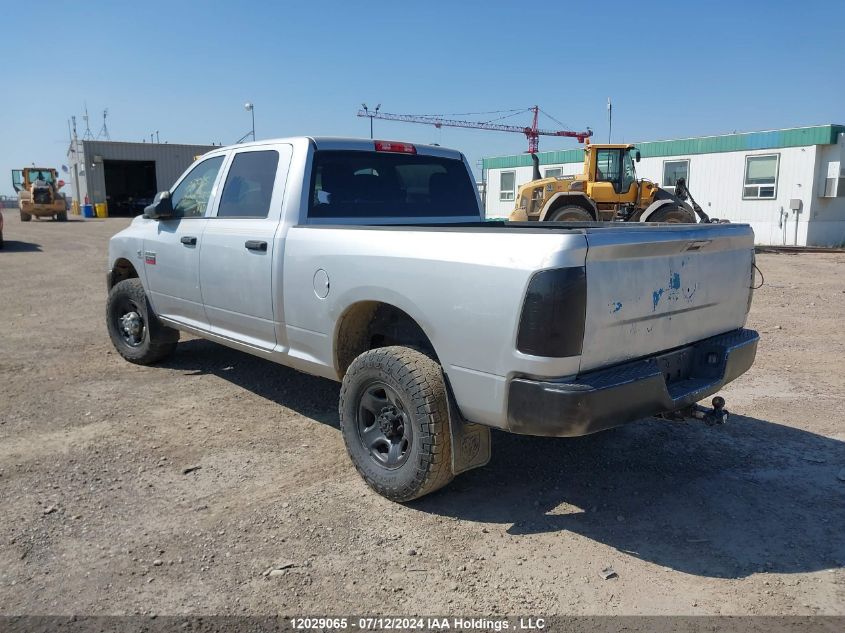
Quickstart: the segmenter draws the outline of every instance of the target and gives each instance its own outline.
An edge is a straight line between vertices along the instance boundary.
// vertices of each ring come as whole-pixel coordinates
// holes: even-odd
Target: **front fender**
[[[640,216],[638,220],[640,222],[647,222],[650,216],[652,215],[661,208],[667,205],[680,206],[690,211],[695,219],[698,215],[693,208],[693,207],[684,201],[674,196],[670,198],[662,198],[654,201]]]
[[[660,199],[662,200],[657,200],[650,205],[646,209],[640,216],[638,222],[647,222],[650,216],[654,214],[657,210],[667,205],[675,206],[676,204],[673,200],[667,199]]]

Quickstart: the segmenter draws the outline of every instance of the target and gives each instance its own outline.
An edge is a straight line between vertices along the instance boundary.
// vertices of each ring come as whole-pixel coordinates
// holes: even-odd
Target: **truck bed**
[[[753,254],[753,232],[749,226],[737,224],[663,225],[473,222],[452,224],[306,225],[292,227],[286,239],[285,293],[286,319],[291,355],[302,354],[305,363],[332,364],[324,343],[345,307],[359,300],[384,301],[401,309],[419,323],[433,344],[468,419],[505,428],[502,417],[509,382],[518,377],[559,379],[663,352],[743,327],[749,303]],[[567,308],[585,315],[582,351],[578,356],[556,357],[522,353],[516,348],[520,314],[531,277],[539,270],[582,266],[586,272],[586,303]],[[329,272],[331,292],[326,300],[316,298],[309,282],[318,267]]]

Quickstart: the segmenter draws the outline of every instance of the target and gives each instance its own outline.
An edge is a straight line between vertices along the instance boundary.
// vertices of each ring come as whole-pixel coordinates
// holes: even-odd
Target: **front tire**
[[[350,458],[361,476],[373,490],[393,501],[406,502],[426,495],[448,484],[453,478],[451,467],[451,443],[448,414],[448,401],[443,373],[438,363],[423,352],[408,347],[392,346],[366,351],[353,361],[343,379],[339,403],[340,427]]]
[[[576,205],[567,205],[551,211],[546,218],[546,221],[559,222],[590,222],[595,221],[593,217],[587,210],[580,206]]]
[[[106,309],[107,328],[114,347],[123,358],[130,362],[143,365],[148,365],[162,360],[173,352],[178,342],[179,332],[162,324],[150,308],[142,283],[137,277],[118,282],[109,292]]]
[[[646,221],[648,223],[655,223],[659,222],[670,223],[696,223],[695,215],[690,210],[678,205],[668,204],[656,210]]]
[[[56,214],[56,220],[59,221],[63,222],[68,220],[67,212],[63,211]]]

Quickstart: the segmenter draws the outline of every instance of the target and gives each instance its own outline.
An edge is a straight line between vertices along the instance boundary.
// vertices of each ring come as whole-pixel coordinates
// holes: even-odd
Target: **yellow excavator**
[[[534,165],[533,180],[519,188],[515,208],[508,218],[512,221],[606,221],[696,223],[696,215],[703,224],[712,221],[692,197],[683,178],[676,181],[674,194],[645,179],[637,180],[635,163],[640,161],[640,151],[632,144],[587,144],[584,149],[583,173],[571,176],[541,178],[537,154],[531,154]]]
[[[65,197],[59,190],[65,183],[59,179],[56,169],[43,167],[30,167],[19,170],[12,170],[12,177],[13,186],[18,195],[19,208],[21,221],[28,222],[34,217],[55,217],[56,221],[67,221],[67,205]]]

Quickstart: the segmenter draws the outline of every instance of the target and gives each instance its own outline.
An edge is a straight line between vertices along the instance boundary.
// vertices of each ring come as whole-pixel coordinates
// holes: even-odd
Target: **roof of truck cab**
[[[275,143],[291,143],[297,141],[307,140],[313,142],[319,150],[337,150],[374,151],[374,141],[384,141],[409,144],[415,146],[417,154],[458,159],[462,159],[463,155],[460,151],[435,145],[422,144],[390,138],[371,139],[367,138],[316,136],[299,136],[282,138],[266,139],[222,147],[209,153],[237,148],[257,147]]]

